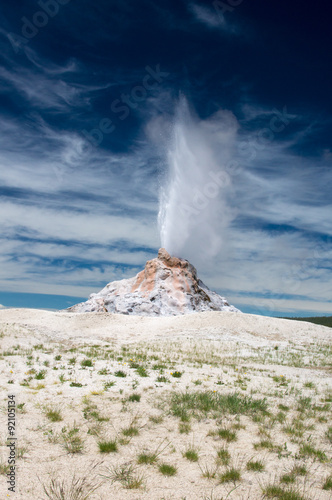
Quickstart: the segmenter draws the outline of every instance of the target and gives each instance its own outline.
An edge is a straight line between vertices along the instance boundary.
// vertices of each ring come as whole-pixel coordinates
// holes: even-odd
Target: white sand
[[[287,415],[287,423],[297,416],[296,403],[300,396],[311,397],[316,413],[308,418],[314,428],[303,431],[303,440],[314,443],[331,460],[331,445],[326,436],[326,431],[331,422],[331,409],[320,410],[331,388],[331,329],[309,323],[228,312],[210,312],[174,317],[153,318],[93,313],[83,314],[22,309],[0,310],[1,357],[1,463],[5,464],[8,457],[6,424],[7,393],[15,393],[17,404],[24,403],[25,413],[17,413],[19,446],[27,448],[23,458],[18,460],[18,492],[7,497],[6,476],[0,475],[0,498],[31,499],[47,499],[41,484],[49,485],[52,472],[68,485],[74,473],[89,480],[100,479],[105,466],[112,467],[130,462],[136,466],[137,454],[143,450],[154,450],[160,442],[170,443],[158,460],[177,465],[177,476],[167,478],[158,471],[157,465],[138,465],[138,473],[143,473],[145,489],[127,489],[119,482],[106,481],[88,498],[103,500],[222,499],[235,487],[231,483],[219,484],[217,477],[213,479],[202,477],[201,469],[206,465],[213,466],[217,448],[224,444],[219,438],[208,436],[208,431],[216,428],[216,421],[210,416],[199,420],[192,419],[190,434],[179,434],[179,419],[156,406],[159,396],[175,390],[213,390],[223,393],[238,391],[256,398],[266,396],[273,413],[278,413],[278,405],[284,403],[292,408]],[[233,464],[241,469],[242,479],[228,499],[262,499],[262,488],[289,470],[297,460],[307,465],[308,476],[298,478],[295,483],[305,498],[327,500],[332,495],[321,488],[330,470],[330,463],[324,463],[313,457],[299,457],[300,437],[297,443],[281,430],[284,424],[256,423],[249,416],[242,416],[241,423],[246,429],[239,429],[237,442],[228,444]],[[120,444],[118,453],[100,454],[97,443],[99,439],[122,437],[121,431],[136,416],[140,433],[127,444]],[[68,454],[60,441],[52,443],[52,437],[75,423],[86,446],[82,454]],[[80,361],[86,358],[86,346],[97,345],[116,352],[124,359],[93,358],[93,368],[82,369]],[[287,446],[282,453],[253,449],[253,443],[260,441],[263,427],[277,445]],[[128,356],[147,357],[144,362],[150,376],[142,378],[128,366],[129,360],[121,347],[130,349]],[[83,415],[84,405],[82,396],[88,396],[101,415],[108,417],[109,421],[98,422]],[[253,457],[263,459],[267,469],[261,473],[246,471],[246,462]],[[51,423],[45,415],[45,405],[59,407],[63,418],[61,422]],[[192,443],[199,448],[199,462],[189,462],[182,453]],[[160,373],[152,368],[153,363],[165,363],[164,375],[173,383],[160,383],[156,380]],[[141,394],[140,403],[126,403],[125,399],[134,392]],[[149,420],[150,415],[163,415],[164,421],[158,425]],[[237,416],[227,416],[223,423],[228,426],[233,425]],[[128,373],[126,378],[114,377],[114,371],[120,369]],[[34,375],[41,370],[46,370],[45,379],[37,380]],[[103,392],[103,383],[114,380],[115,385]],[[183,372],[182,378],[174,379],[170,373],[176,370]],[[101,427],[99,436],[90,432],[96,423]],[[91,464],[103,462],[97,469],[97,475],[91,472]],[[83,383],[81,388],[69,386],[72,381]],[[71,357],[78,357],[75,366],[68,361]],[[105,376],[97,373],[102,369],[109,371]],[[274,378],[284,376],[288,384]],[[29,386],[21,384],[30,376]],[[33,349],[36,344],[43,344],[42,348]],[[218,474],[227,469],[221,465]],[[314,387],[304,387],[310,381]]]

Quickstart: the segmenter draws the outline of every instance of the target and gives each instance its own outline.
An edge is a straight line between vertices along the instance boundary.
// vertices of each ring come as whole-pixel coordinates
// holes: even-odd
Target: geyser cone
[[[158,253],[158,257],[147,262],[144,269],[133,278],[112,282],[98,293],[90,295],[89,299],[68,309],[73,312],[103,312],[150,316],[167,316],[185,314],[203,311],[228,311],[239,312],[236,308],[228,304],[225,298],[210,290],[197,276],[197,272],[194,266],[187,260],[172,256],[162,247]]]

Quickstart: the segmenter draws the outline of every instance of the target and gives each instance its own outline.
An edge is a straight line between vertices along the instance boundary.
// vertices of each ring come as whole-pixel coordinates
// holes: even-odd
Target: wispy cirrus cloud
[[[228,49],[230,57],[220,59],[220,33],[228,40],[253,26],[253,18],[242,18],[243,8],[223,9],[229,2],[175,2],[173,8],[147,0],[138,5],[100,0],[97,5],[87,2],[83,10],[73,2],[16,53],[8,40],[9,31],[19,32],[21,14],[32,18],[34,11],[23,6],[20,16],[12,11],[0,30],[1,87],[4,97],[0,125],[1,148],[0,155],[0,290],[86,296],[112,280],[133,276],[157,251],[160,241],[157,227],[159,172],[164,170],[179,89],[191,96],[204,124],[217,138],[219,125],[208,117],[228,108],[237,121],[238,131],[232,158],[238,167],[230,172],[231,183],[221,194],[229,213],[217,212],[218,231],[224,235],[222,251],[215,260],[198,267],[199,276],[212,288],[227,296],[236,305],[268,311],[305,311],[328,312],[332,295],[331,244],[331,148],[328,139],[320,140],[329,128],[322,118],[291,108],[295,95],[288,101],[281,92],[253,98],[251,92],[269,73],[260,52],[268,37],[268,28],[263,43],[246,39],[248,62],[239,58],[241,37],[234,53],[230,44]],[[140,93],[147,65],[158,66],[171,75],[143,98]],[[104,136],[98,145],[88,138],[106,117],[116,125],[115,133]],[[136,87],[138,99],[127,106],[129,113],[123,120],[112,109],[112,102],[122,105]],[[271,65],[271,81],[276,78]],[[217,157],[222,158],[222,142]],[[185,256],[195,263],[195,255]],[[259,26],[265,29],[266,19]],[[2,11],[11,10],[3,4]],[[146,32],[147,23],[152,31]]]
[[[2,186],[0,204],[0,221],[2,229],[0,289],[84,296],[99,289],[108,281],[129,277],[138,272],[147,260],[155,256],[159,243],[156,221],[158,208],[158,170],[162,158],[156,153],[155,145],[163,128],[158,117],[166,102],[169,111],[172,100],[161,93],[159,102],[157,96],[149,101],[151,126],[147,125],[147,136],[143,135],[134,150],[125,154],[116,154],[97,147],[86,149],[84,136],[55,129],[41,119],[34,122],[34,127],[23,127],[14,120],[2,123],[7,151],[0,158],[2,166]],[[197,270],[211,288],[229,296],[235,304],[240,303],[247,307],[265,303],[271,314],[287,300],[290,308],[304,310],[311,297],[315,297],[311,305],[318,312],[326,311],[331,296],[332,270],[329,264],[332,257],[327,237],[332,235],[331,221],[327,216],[330,185],[330,177],[324,154],[320,159],[304,159],[294,152],[294,147],[303,134],[302,126],[288,137],[276,134],[272,141],[257,144],[257,133],[269,124],[273,111],[258,108],[242,125],[234,155],[239,167],[235,172],[227,199],[228,206],[234,215],[232,224],[225,230],[222,254],[213,262]],[[254,149],[255,155],[243,151],[243,141]],[[28,156],[21,144],[30,144]],[[271,298],[261,298],[262,291]],[[320,176],[314,175],[319,168]]]
[[[218,2],[211,2],[209,7],[205,6],[195,3],[189,3],[188,6],[189,11],[191,12],[196,21],[202,24],[211,29],[218,29],[226,33],[235,35],[240,33],[240,29],[238,25],[236,25],[234,20],[232,20],[225,16],[224,12],[227,12],[218,6]],[[230,11],[235,9],[229,6]]]

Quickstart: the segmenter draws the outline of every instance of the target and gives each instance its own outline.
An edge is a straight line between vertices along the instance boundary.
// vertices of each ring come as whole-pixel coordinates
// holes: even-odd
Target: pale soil
[[[0,474],[0,498],[29,499],[47,499],[42,486],[49,487],[52,476],[64,484],[68,496],[48,498],[69,500],[68,489],[74,475],[99,485],[98,489],[87,498],[98,500],[182,500],[259,499],[264,497],[262,490],[271,484],[296,489],[300,498],[325,500],[331,498],[331,490],[322,490],[323,484],[331,472],[331,434],[326,435],[331,423],[332,390],[331,329],[313,324],[228,312],[207,312],[178,317],[149,318],[98,313],[83,314],[22,309],[0,310],[0,339],[1,441],[1,465],[7,464],[7,402],[9,393],[15,394],[16,404],[21,405],[16,415],[18,447],[25,448],[22,458],[18,459],[17,492],[7,496],[6,475]],[[255,419],[252,415],[225,415],[218,419],[211,414],[190,417],[188,433],[179,433],[180,418],[171,414],[167,398],[173,391],[214,391],[221,394],[236,393],[256,399],[267,398],[269,414]],[[123,483],[106,478],[114,468],[124,464],[134,466],[134,475],[143,476],[143,488],[127,489]],[[217,449],[227,445],[231,458],[230,464],[241,471],[241,481],[221,484],[218,476],[228,470],[224,464],[216,464]],[[63,437],[75,425],[84,445],[82,453],[67,453]],[[290,471],[295,464],[306,465],[307,472],[289,486],[280,483],[281,476]],[[144,451],[154,452],[158,447],[161,452],[154,465],[137,464],[137,455]],[[237,441],[227,443],[211,432],[222,426],[236,431]],[[99,453],[98,441],[117,439],[118,453]],[[177,466],[176,476],[166,477],[159,472],[158,464],[164,462]],[[250,459],[263,460],[264,472],[249,472],[245,466]],[[199,462],[191,462],[182,455],[191,444],[198,450]],[[47,406],[59,410],[63,420],[52,423],[45,414]],[[324,455],[312,456],[300,454],[300,447],[307,442]],[[139,433],[125,441],[122,433],[131,423],[138,428]],[[301,424],[300,435],[288,434],[284,427],[295,423]],[[131,360],[146,368],[147,377],[142,377],[130,366]],[[263,439],[272,441],[275,446],[272,450],[253,447]],[[202,469],[216,469],[215,478],[202,477]],[[300,397],[307,397],[306,409],[301,413],[298,409]],[[141,395],[140,402],[129,402],[127,397],[134,393]],[[93,367],[82,367],[80,363],[87,358],[92,361]],[[118,369],[128,374],[124,379],[113,375]],[[161,374],[168,379],[169,383],[155,381]],[[162,422],[152,422],[151,416],[163,416]],[[40,370],[45,370],[43,379],[35,379]],[[180,378],[172,377],[175,370],[183,373]],[[105,381],[116,383],[104,390]],[[290,410],[280,410],[279,404],[288,406]],[[72,382],[81,383],[82,387],[70,386]],[[166,368],[153,369],[156,364]]]

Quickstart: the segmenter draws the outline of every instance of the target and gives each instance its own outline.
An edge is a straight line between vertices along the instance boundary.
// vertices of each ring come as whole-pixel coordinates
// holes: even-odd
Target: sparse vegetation
[[[233,431],[227,428],[220,428],[219,430],[218,428],[217,434],[219,437],[227,442],[232,442],[237,440],[237,437],[236,432]]]
[[[10,473],[10,465],[7,463],[5,463],[1,461],[0,464],[0,474],[2,475],[6,475],[9,471]]]
[[[43,484],[43,490],[47,499],[52,500],[88,500],[91,496],[100,486],[101,482],[96,482],[96,480],[91,480],[85,475],[77,477],[75,473],[70,480],[61,479],[53,477],[48,485]],[[98,464],[94,464],[89,472],[91,475],[95,475]]]
[[[247,462],[246,466],[247,470],[256,472],[260,472],[264,471],[265,467],[263,462],[261,461],[263,460],[251,460]]]
[[[188,460],[193,462],[197,462],[199,457],[198,452],[198,448],[197,450],[194,446],[190,446],[183,454],[184,457]]]
[[[58,409],[52,408],[46,408],[45,413],[46,417],[52,422],[58,422],[63,420],[61,413],[62,412]]]
[[[16,451],[22,467],[26,461],[33,471],[36,454],[33,436],[45,444],[50,457],[60,475],[43,486],[45,492],[37,491],[36,495],[49,500],[79,500],[116,495],[120,497],[122,489],[140,489],[145,487],[145,473],[148,480],[146,491],[123,491],[122,497],[161,497],[153,485],[169,482],[175,490],[181,483],[181,498],[197,497],[212,500],[223,500],[227,498],[292,500],[327,499],[331,492],[332,431],[331,414],[332,392],[328,376],[331,365],[331,346],[317,339],[296,341],[265,342],[258,348],[254,341],[244,347],[242,342],[188,337],[158,339],[120,345],[103,342],[99,345],[57,343],[56,339],[51,343],[45,342],[42,347],[10,345],[8,331],[5,338],[6,348],[0,355],[6,371],[4,388],[8,379],[20,385],[21,393],[16,402],[20,425],[27,429],[26,445]],[[101,490],[91,495],[88,481],[79,489],[84,477],[81,470],[72,486],[70,474],[92,459],[109,466],[95,471],[95,478],[102,477]],[[61,466],[68,466],[68,479],[61,478]],[[0,474],[8,473],[7,462],[0,462]],[[13,356],[24,355],[24,363],[17,363]],[[187,485],[188,476],[192,473],[195,481]],[[204,497],[201,485],[207,486]],[[201,483],[196,480],[201,470]]]
[[[279,485],[275,484],[271,484],[263,488],[264,498],[280,500],[308,500],[300,494],[297,489],[293,489],[288,487],[287,489]]]
[[[320,462],[325,462],[327,461],[327,457],[325,452],[324,451],[314,447],[314,446],[309,443],[305,443],[301,445],[299,452],[300,456],[309,456],[317,458]]]
[[[98,443],[99,451],[102,453],[106,453],[117,452],[118,450],[118,446],[116,440],[112,440],[108,441],[99,441]]]
[[[141,398],[141,395],[136,393],[131,394],[128,398],[128,401],[133,402],[140,402]]]
[[[332,475],[331,475],[327,477],[323,485],[323,490],[332,490]]]
[[[103,477],[110,479],[112,483],[116,482],[120,482],[124,488],[129,489],[139,489],[143,487],[144,483],[144,476],[142,473],[138,473],[137,469],[133,463],[129,462],[124,463],[107,469],[105,474],[103,474]]]
[[[61,432],[62,432],[62,438],[64,447],[69,454],[74,454],[83,452],[84,447],[84,443],[79,433],[79,427],[78,429],[75,424],[68,428],[64,427]]]
[[[160,472],[164,475],[169,476],[173,476],[177,473],[177,469],[175,466],[165,463],[161,463],[158,468]]]
[[[183,421],[183,415],[190,415],[198,418],[204,416],[211,414],[214,418],[218,418],[228,413],[240,415],[242,414],[249,415],[257,413],[266,413],[268,405],[266,399],[257,399],[237,393],[224,395],[214,391],[190,392],[188,391],[184,393],[174,392],[170,394],[170,409],[173,415],[180,417]]]
[[[227,448],[220,448],[217,452],[217,457],[219,461],[220,461],[222,465],[229,465],[230,459],[231,457],[229,452]]]
[[[37,374],[36,372],[35,379],[40,380],[45,379],[46,371],[47,370],[40,370]]]
[[[136,426],[132,425],[131,425],[128,427],[123,429],[122,432],[124,436],[129,437],[137,436],[139,434],[139,430]]]
[[[88,367],[93,367],[93,363],[91,359],[85,359],[80,362],[82,363],[80,363],[83,368]]]
[[[241,474],[240,470],[234,467],[230,467],[224,472],[219,475],[219,482],[222,483],[233,482],[234,484],[239,481],[241,480]]]

